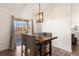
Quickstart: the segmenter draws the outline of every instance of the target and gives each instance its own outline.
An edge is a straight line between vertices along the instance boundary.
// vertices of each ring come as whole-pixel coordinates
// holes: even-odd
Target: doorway
[[[21,34],[23,33],[27,33],[26,29],[27,25],[27,22],[23,21],[16,20],[14,21],[15,27],[15,32],[16,42],[16,46],[17,46],[21,45],[22,41]]]
[[[24,34],[32,34],[33,27],[32,26],[32,20],[30,19],[25,19],[19,18],[15,18],[14,20],[14,24],[15,36],[15,41],[16,49],[19,45],[20,47],[22,43],[22,40],[21,35]]]

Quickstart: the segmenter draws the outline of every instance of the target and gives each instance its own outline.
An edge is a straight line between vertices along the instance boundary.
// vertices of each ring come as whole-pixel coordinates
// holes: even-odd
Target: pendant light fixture
[[[40,8],[40,2],[39,4],[38,8],[39,6],[39,11],[36,15],[36,22],[39,23],[43,22],[43,13]]]

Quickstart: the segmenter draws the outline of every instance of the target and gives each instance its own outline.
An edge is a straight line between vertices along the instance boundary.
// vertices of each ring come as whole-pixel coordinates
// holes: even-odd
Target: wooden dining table
[[[40,49],[40,56],[42,56],[42,45],[47,44],[45,43],[49,44],[49,56],[53,55],[52,54],[52,40],[57,39],[57,36],[53,37],[46,36],[44,35],[39,35],[33,34],[30,36],[35,36],[35,38],[38,45],[39,43]],[[26,35],[27,35],[27,34],[26,33]]]

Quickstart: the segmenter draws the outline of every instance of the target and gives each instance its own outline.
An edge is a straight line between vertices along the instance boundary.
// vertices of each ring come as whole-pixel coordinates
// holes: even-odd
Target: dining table
[[[50,57],[52,54],[52,40],[57,39],[57,36],[53,36],[55,37],[51,36],[52,37],[48,36],[44,35],[33,34],[30,36],[35,36],[35,37],[37,44],[39,44],[40,49],[39,47],[40,51],[40,56],[42,56],[42,46],[46,44],[49,44],[49,46],[48,49],[49,47],[49,52],[48,53]],[[26,33],[25,35],[27,35]]]

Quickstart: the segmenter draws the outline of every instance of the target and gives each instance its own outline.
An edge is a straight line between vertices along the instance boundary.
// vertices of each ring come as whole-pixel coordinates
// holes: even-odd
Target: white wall
[[[59,38],[55,40],[53,40],[52,45],[53,45],[60,48],[70,51],[71,51],[71,5],[69,4],[41,4],[41,9],[44,13],[44,22],[42,24],[38,24],[35,22],[36,20],[36,16],[35,18],[37,11],[38,13],[38,4],[28,4],[24,9],[22,13],[21,17],[28,18],[32,18],[34,20],[34,24],[35,30],[34,28],[35,32],[41,32],[39,31],[48,32],[52,32],[53,36],[57,36]]]
[[[0,50],[8,49],[9,47],[10,39],[10,35],[11,23],[11,15],[15,14],[16,16],[16,13],[11,10],[4,8],[0,7]]]
[[[77,3],[73,3],[72,6],[72,28],[75,26],[79,26],[79,4]]]
[[[48,8],[44,7],[43,8],[44,14],[45,12],[44,20],[45,20],[43,24],[42,25],[43,30],[42,28],[42,30],[46,32],[52,32],[52,36],[56,36],[59,38],[57,39],[52,41],[52,45],[56,46],[57,47],[70,51],[71,51],[71,5],[69,4],[49,4]],[[45,6],[45,5],[44,4],[44,6]]]

